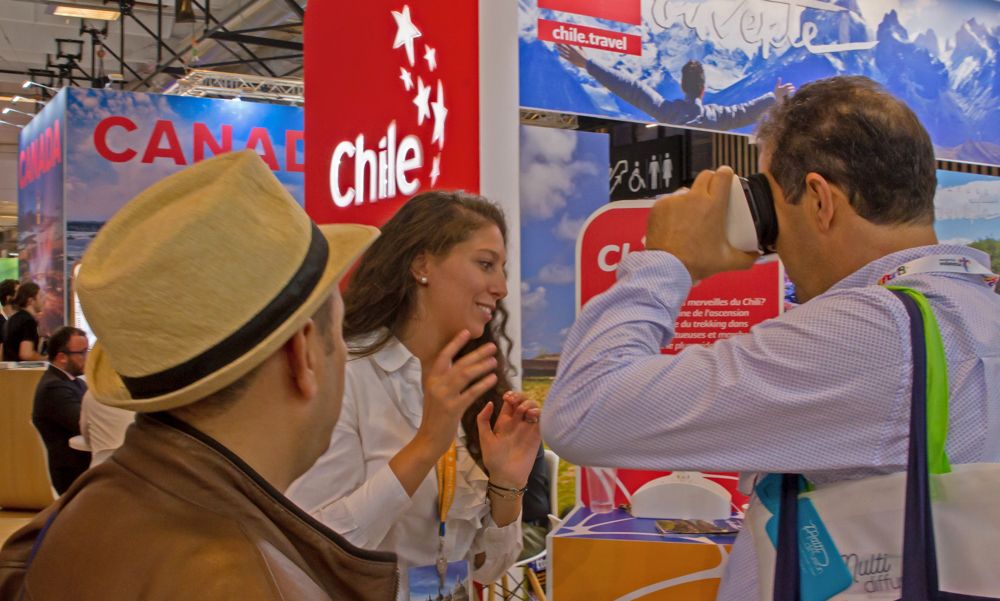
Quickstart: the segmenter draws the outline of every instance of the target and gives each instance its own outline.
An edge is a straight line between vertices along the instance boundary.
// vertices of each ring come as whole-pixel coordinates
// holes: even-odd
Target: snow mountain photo
[[[930,134],[939,159],[1000,165],[1000,66],[1000,6],[992,0],[961,0],[930,5],[914,0],[798,0],[792,5],[789,0],[709,0],[698,2],[642,0],[642,25],[632,25],[538,8],[536,0],[520,0],[521,107],[648,122],[654,118],[620,99],[585,72],[560,57],[553,42],[538,40],[539,19],[641,36],[641,57],[593,48],[581,49],[591,61],[622,73],[669,100],[684,98],[680,88],[681,68],[691,59],[701,62],[706,76],[705,104],[731,105],[746,102],[773,91],[778,80],[798,87],[810,81],[837,75],[864,75],[880,83],[914,110]],[[751,134],[753,126],[734,132]]]

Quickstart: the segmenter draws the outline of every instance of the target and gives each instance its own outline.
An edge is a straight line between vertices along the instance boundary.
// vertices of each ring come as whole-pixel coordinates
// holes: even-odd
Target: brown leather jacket
[[[24,582],[24,600],[65,600],[164,601],[193,600],[396,600],[398,577],[394,554],[359,549],[296,507],[229,450],[193,428],[165,414],[140,415],[127,434],[125,443],[109,460],[82,475],[64,495],[8,540],[0,553],[0,601],[17,600]],[[25,577],[25,569],[34,543],[48,517],[57,512]]]

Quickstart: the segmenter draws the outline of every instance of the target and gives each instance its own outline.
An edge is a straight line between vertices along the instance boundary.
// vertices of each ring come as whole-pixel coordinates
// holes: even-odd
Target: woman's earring
[[[426,277],[422,277],[420,281],[421,281],[422,284],[426,285],[427,283],[427,279]]]

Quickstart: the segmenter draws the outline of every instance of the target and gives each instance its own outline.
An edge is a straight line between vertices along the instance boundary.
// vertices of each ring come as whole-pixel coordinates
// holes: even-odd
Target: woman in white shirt
[[[408,569],[469,560],[473,581],[493,583],[514,563],[522,546],[520,526],[521,499],[541,440],[538,404],[511,390],[505,353],[496,347],[502,338],[510,349],[502,300],[506,295],[506,224],[501,210],[482,197],[431,190],[408,201],[382,229],[382,234],[360,261],[345,294],[345,337],[353,355],[347,366],[343,408],[327,453],[287,491],[287,496],[357,546],[398,553],[401,580],[399,599],[409,600]],[[441,498],[451,496],[445,527],[441,529]],[[452,471],[444,460],[450,455],[454,459]],[[453,497],[447,477],[454,474]]]

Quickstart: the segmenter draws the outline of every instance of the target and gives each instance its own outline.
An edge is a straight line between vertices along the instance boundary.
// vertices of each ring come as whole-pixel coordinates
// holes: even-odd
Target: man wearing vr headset
[[[645,252],[631,253],[619,264],[617,285],[584,306],[564,345],[559,374],[549,393],[542,418],[544,439],[560,456],[575,464],[663,470],[740,471],[742,492],[751,492],[755,473],[800,473],[816,484],[906,471],[912,367],[909,321],[904,305],[880,284],[893,279],[926,295],[936,314],[948,363],[950,411],[946,451],[953,464],[1000,461],[1000,421],[988,417],[1000,414],[1000,301],[988,254],[964,246],[938,245],[934,230],[935,161],[931,141],[913,111],[874,82],[864,77],[838,77],[803,85],[797,94],[772,109],[757,131],[764,150],[759,164],[771,191],[778,232],[774,247],[804,304],[741,335],[706,347],[688,347],[674,357],[659,354],[673,336],[676,316],[693,283],[723,271],[749,269],[758,255],[737,250],[727,242],[725,222],[733,172],[727,167],[700,173],[691,189],[660,199],[650,213]],[[734,547],[717,597],[726,601],[759,599],[755,552],[748,532],[743,532]],[[944,255],[967,267],[968,274],[927,267]]]

